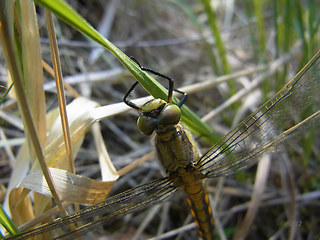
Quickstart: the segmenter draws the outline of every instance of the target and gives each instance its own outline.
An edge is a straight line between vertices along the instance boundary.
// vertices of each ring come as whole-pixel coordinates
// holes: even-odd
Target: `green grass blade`
[[[11,219],[6,213],[2,207],[1,203],[0,205],[0,222],[3,227],[11,234],[9,235],[14,235],[20,233],[20,231]]]
[[[216,21],[216,17],[214,12],[210,5],[210,1],[208,0],[202,0],[203,6],[204,4],[204,9],[206,13],[208,18],[208,22],[212,33],[215,39],[221,60],[224,71],[225,74],[229,74],[231,71],[230,72],[230,67],[227,60],[226,51],[220,33],[217,22]]]
[[[259,37],[260,53],[260,57],[259,55],[260,60],[265,59],[266,45],[265,28],[264,25],[263,6],[262,5],[264,1],[256,0],[254,0],[254,5],[255,15],[257,19],[258,33]]]
[[[7,88],[7,89],[3,95],[0,100],[0,107],[8,95],[11,90],[13,86],[13,83],[10,83],[12,84],[8,87],[10,88]]]
[[[167,99],[167,90],[147,73],[141,70],[139,66],[133,61],[124,53],[110,42],[106,39],[98,32],[80,15],[64,1],[60,0],[51,1],[53,0],[35,0],[35,2],[48,9],[59,18],[69,25],[105,48],[115,56],[116,56],[121,63],[127,68],[140,83],[153,97],[158,98]],[[206,137],[204,138],[211,143],[215,142],[217,139],[212,133],[211,129],[204,123],[194,114],[185,106],[182,108],[183,116],[183,120],[190,129],[192,131],[198,135]]]

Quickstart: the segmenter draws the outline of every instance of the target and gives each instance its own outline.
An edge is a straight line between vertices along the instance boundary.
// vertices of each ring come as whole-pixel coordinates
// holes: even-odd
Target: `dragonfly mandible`
[[[7,239],[24,239],[44,233],[88,217],[104,214],[102,217],[54,239],[72,239],[87,232],[95,226],[109,220],[117,216],[137,211],[164,201],[176,193],[179,189],[183,189],[186,193],[190,208],[202,238],[206,240],[215,238],[214,227],[210,205],[203,181],[207,178],[211,178],[229,175],[248,167],[258,161],[263,154],[277,150],[284,142],[303,135],[305,131],[320,124],[320,97],[318,93],[320,85],[320,50],[298,74],[275,95],[257,110],[238,125],[200,157],[189,131],[180,125],[180,106],[185,102],[185,96],[178,105],[172,104],[173,81],[165,76],[169,81],[168,99],[166,101],[159,99],[154,99],[139,107],[126,99],[137,84],[136,82],[124,97],[124,102],[142,114],[138,121],[138,129],[147,136],[155,132],[155,146],[160,161],[166,170],[167,177],[155,180],[143,185],[121,193],[69,216],[57,219],[52,222]],[[308,106],[309,113],[299,124],[293,124],[290,115],[302,112]],[[308,105],[302,104],[302,101]],[[159,74],[150,70],[153,73]]]

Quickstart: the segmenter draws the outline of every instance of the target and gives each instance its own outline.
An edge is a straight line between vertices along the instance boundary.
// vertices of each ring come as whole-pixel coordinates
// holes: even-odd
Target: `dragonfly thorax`
[[[141,108],[142,116],[138,118],[137,124],[139,131],[145,135],[151,135],[156,128],[163,127],[167,127],[178,124],[181,118],[181,112],[180,108],[176,105],[168,103],[161,99],[154,99],[144,104]]]

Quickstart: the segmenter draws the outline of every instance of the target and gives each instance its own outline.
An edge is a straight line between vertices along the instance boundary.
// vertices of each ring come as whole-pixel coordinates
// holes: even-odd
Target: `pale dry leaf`
[[[87,204],[93,204],[101,201],[106,198],[114,182],[119,177],[115,176],[111,177],[105,182],[100,181],[91,179],[87,177],[70,173],[65,170],[53,168],[49,168],[51,174],[53,178],[61,200],[74,203]],[[46,196],[51,197],[51,193],[43,176],[41,170],[36,170],[38,171],[34,171],[24,178],[17,187],[21,187],[29,189],[32,191],[37,192]]]
[[[70,128],[73,152],[75,157],[80,148],[84,134],[91,128],[92,124],[96,122],[101,118],[106,118],[114,115],[118,113],[120,107],[114,107],[115,104],[103,107],[98,107],[98,104],[84,98],[78,98],[67,105],[67,111]],[[57,185],[58,192],[68,192],[65,197],[63,193],[62,199],[74,202],[79,202],[89,204],[99,201],[105,197],[110,189],[113,183],[118,177],[118,176],[111,162],[107,164],[110,168],[113,174],[110,175],[107,183],[103,183],[95,182],[90,185],[90,180],[86,180],[77,175],[73,178],[69,177],[74,181],[69,182],[59,175],[58,176],[58,181],[61,180]],[[47,115],[47,117],[56,117],[55,122],[51,119],[47,121],[52,125],[47,132],[47,138],[44,149],[45,158],[49,166],[56,167],[64,167],[63,164],[65,158],[67,158],[63,138],[60,119],[58,115],[53,112]],[[34,189],[30,186],[32,182],[27,175],[28,170],[30,162],[28,151],[28,148],[22,147],[15,167],[10,184],[10,191],[18,186],[24,186],[24,181],[29,182],[29,189],[36,192],[47,195],[43,189],[44,183],[40,183],[42,187],[37,186],[40,178],[32,177],[34,182],[33,181]],[[86,186],[88,189],[81,189],[82,196],[79,200],[79,190],[73,194],[72,191],[65,191],[65,189],[71,189],[72,183],[78,183],[80,182],[82,186]],[[40,173],[39,166],[33,165],[31,173],[28,174],[29,175],[33,176],[33,171]],[[14,203],[19,202],[19,198],[14,200],[11,198]],[[97,119],[96,114],[98,110],[100,113]],[[101,108],[104,109],[102,117],[101,113]],[[66,173],[65,178],[70,176]],[[79,178],[83,180],[75,181]],[[74,185],[72,189],[76,189]]]

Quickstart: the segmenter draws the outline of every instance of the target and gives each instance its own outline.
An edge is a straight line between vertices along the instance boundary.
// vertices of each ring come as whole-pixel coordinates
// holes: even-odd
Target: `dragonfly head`
[[[161,99],[154,99],[144,104],[141,108],[141,112],[143,115],[138,119],[137,124],[139,131],[145,135],[151,135],[155,129],[159,126],[165,126],[174,125],[180,122],[181,116],[181,110],[177,105],[169,103]]]

